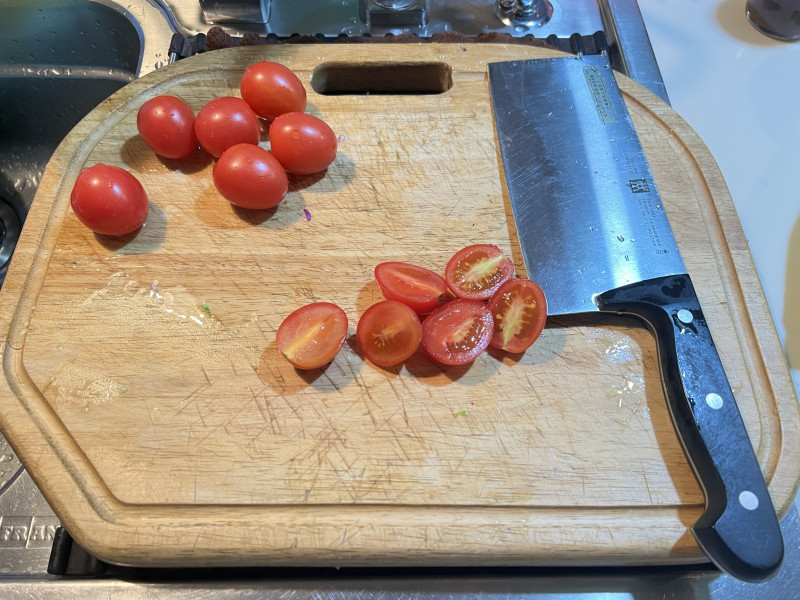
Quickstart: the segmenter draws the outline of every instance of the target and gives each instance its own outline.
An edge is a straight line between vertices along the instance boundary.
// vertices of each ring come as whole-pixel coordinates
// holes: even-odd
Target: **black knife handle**
[[[783,559],[784,547],[780,526],[757,460],[689,276],[685,274],[647,280],[603,293],[597,299],[599,310],[628,314],[642,318],[655,334],[667,402],[678,436],[705,496],[705,510],[692,529],[698,544],[720,569],[742,580],[754,582],[766,580],[778,570]]]

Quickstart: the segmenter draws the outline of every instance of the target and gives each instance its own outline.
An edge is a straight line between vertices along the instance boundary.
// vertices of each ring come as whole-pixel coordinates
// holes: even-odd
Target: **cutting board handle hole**
[[[311,81],[312,88],[318,93],[324,95],[361,95],[374,94],[393,95],[412,94],[416,95],[445,93],[453,87],[452,69],[448,64],[441,62],[384,62],[364,63],[332,62],[320,65],[314,69]]]

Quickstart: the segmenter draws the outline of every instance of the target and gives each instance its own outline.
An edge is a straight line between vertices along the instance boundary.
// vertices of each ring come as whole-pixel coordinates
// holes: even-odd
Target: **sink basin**
[[[0,113],[0,283],[4,278],[10,257],[46,164],[60,142],[78,121],[103,100],[136,77],[140,69],[142,53],[141,35],[134,22],[112,5],[86,0],[67,2],[54,0],[32,3],[21,0],[0,3]]]
[[[56,148],[77,122],[103,100],[147,70],[158,66],[154,56],[147,54],[141,15],[147,14],[150,29],[159,25],[159,37],[169,39],[169,29],[160,13],[137,11],[137,19],[127,10],[107,0],[37,0],[0,0],[0,286],[4,280],[10,259],[45,167]],[[46,564],[57,521],[33,485],[5,438],[0,435],[0,520],[5,531],[24,538],[20,544],[0,544],[0,574],[27,572],[32,564]]]

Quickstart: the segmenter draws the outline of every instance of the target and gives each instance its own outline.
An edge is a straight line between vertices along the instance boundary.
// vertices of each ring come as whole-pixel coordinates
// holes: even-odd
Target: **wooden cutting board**
[[[106,561],[134,565],[572,565],[685,563],[705,560],[688,530],[701,511],[703,498],[679,446],[665,406],[653,338],[638,322],[616,317],[551,320],[540,341],[520,358],[489,352],[467,367],[443,369],[419,352],[400,368],[379,369],[361,357],[354,341],[355,323],[366,308],[381,298],[371,275],[376,264],[390,260],[408,261],[441,272],[449,256],[467,243],[489,242],[509,251],[524,274],[494,134],[486,66],[491,61],[552,56],[548,49],[485,44],[325,45],[241,47],[207,53],[150,74],[120,90],[82,121],[57,150],[44,175],[0,297],[4,374],[0,396],[1,427],[63,524],[82,546]],[[719,171],[702,142],[671,109],[635,83],[619,77],[689,272],[694,280],[776,506],[783,516],[794,497],[800,472],[797,399],[740,224]],[[285,201],[275,211],[237,211],[216,193],[211,180],[212,160],[200,151],[185,161],[161,160],[138,137],[134,118],[141,103],[158,94],[175,94],[197,109],[215,96],[236,95],[245,66],[266,58],[291,66],[307,86],[310,112],[324,118],[340,137],[338,158],[324,175],[296,178]],[[136,235],[117,242],[95,236],[79,223],[69,207],[70,190],[80,169],[99,162],[122,166],[136,175],[148,191],[151,207],[147,225]],[[287,313],[311,301],[335,301],[351,320],[349,342],[328,368],[298,373],[279,355],[274,332]],[[369,82],[412,94],[333,94]]]

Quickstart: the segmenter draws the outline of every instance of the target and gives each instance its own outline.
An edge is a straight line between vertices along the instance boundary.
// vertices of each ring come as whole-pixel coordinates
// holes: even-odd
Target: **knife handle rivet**
[[[713,392],[706,395],[706,402],[710,408],[717,410],[723,406],[723,398],[718,394]]]
[[[759,503],[758,497],[751,491],[745,490],[739,494],[739,501],[742,507],[749,511],[753,511],[758,507]]]
[[[692,312],[686,309],[682,309],[677,312],[677,317],[679,321],[685,324],[690,324],[693,320],[693,316]]]

